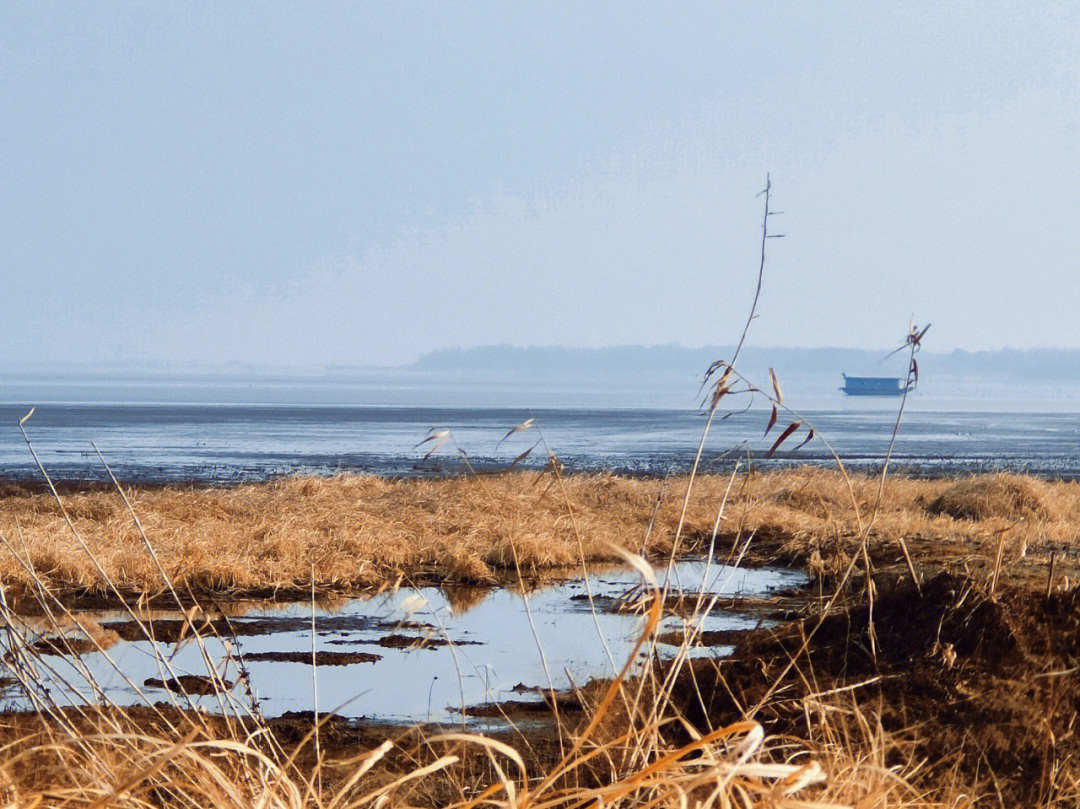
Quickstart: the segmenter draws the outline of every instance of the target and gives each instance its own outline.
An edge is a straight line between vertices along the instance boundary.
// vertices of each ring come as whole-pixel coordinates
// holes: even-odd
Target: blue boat
[[[839,389],[846,394],[853,396],[901,396],[915,387],[914,383],[908,386],[903,378],[895,377],[858,377],[842,374],[844,381],[844,386]]]

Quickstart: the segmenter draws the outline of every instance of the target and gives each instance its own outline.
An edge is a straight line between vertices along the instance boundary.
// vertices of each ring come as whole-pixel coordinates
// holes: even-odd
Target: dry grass
[[[983,520],[999,518],[1028,522],[1036,520],[1049,521],[1059,521],[1063,518],[1060,492],[1039,480],[1009,475],[1000,474],[983,477],[961,480],[948,487],[929,504],[928,511],[935,515],[947,515],[960,520]]]
[[[144,705],[144,715],[88,710],[71,719],[45,706],[34,730],[16,720],[0,740],[1,805],[355,807],[477,805],[548,807],[685,805],[914,807],[965,806],[967,772],[918,757],[937,727],[904,725],[910,694],[857,703],[848,686],[899,681],[869,672],[848,672],[851,643],[829,634],[844,664],[836,673],[810,665],[818,646],[799,652],[800,634],[762,679],[766,659],[745,661],[758,693],[788,678],[763,711],[806,717],[798,739],[765,739],[741,707],[690,721],[693,705],[727,692],[734,682],[725,674],[711,696],[686,656],[637,680],[595,685],[577,721],[545,755],[529,745],[498,748],[482,736],[437,741],[414,733],[407,741],[345,743],[314,753],[310,738],[285,745],[262,720],[229,707],[223,720]],[[517,473],[488,478],[394,481],[365,477],[287,480],[227,489],[135,488],[128,493],[171,584],[201,590],[311,587],[333,589],[397,583],[400,579],[481,581],[512,578],[517,562],[527,577],[569,565],[620,560],[610,543],[648,556],[670,552],[687,482],[572,475],[563,486],[548,474]],[[878,582],[904,574],[897,540],[906,540],[922,573],[953,567],[967,576],[1005,556],[1005,579],[1032,580],[1056,553],[1058,577],[1068,577],[1079,557],[1075,526],[1080,524],[1080,485],[1003,476],[941,481],[889,479],[879,493],[879,480],[808,469],[746,476],[735,479],[718,532],[718,555],[750,539],[749,560],[807,564],[828,579],[853,561],[861,537],[866,536]],[[5,597],[60,598],[82,588],[103,591],[99,568],[126,591],[159,592],[164,583],[117,491],[75,492],[60,499],[8,484],[0,497],[0,530],[8,547],[0,562]],[[685,550],[707,546],[729,478],[702,477],[694,485],[684,530]],[[1062,786],[1038,806],[1063,806],[1074,797],[1072,763],[1056,754],[1046,756]],[[61,618],[55,634],[106,648],[114,640]],[[892,650],[887,598],[877,605],[885,665]],[[1000,704],[999,683],[987,681],[983,695],[960,692],[950,698]],[[34,648],[27,643],[23,677],[33,687]],[[857,602],[834,622],[848,630],[860,607]],[[957,681],[968,682],[961,643],[947,643],[960,654]],[[975,805],[999,805],[985,788]],[[923,666],[941,666],[935,644]],[[773,671],[806,655],[787,675]],[[67,527],[61,503],[73,522],[78,538]],[[894,667],[906,671],[913,663],[905,656]],[[20,621],[5,609],[8,627]]]
[[[422,806],[576,809],[582,806],[825,809],[857,805],[868,807],[931,807],[891,765],[823,746],[820,759],[804,746],[767,739],[759,722],[737,718],[719,727],[695,728],[671,710],[671,695],[659,681],[671,673],[646,667],[633,679],[629,675],[642,648],[650,660],[664,603],[650,574],[643,579],[649,606],[639,643],[614,681],[592,684],[572,725],[559,724],[543,754],[522,737],[520,749],[499,739],[460,732],[426,734],[422,729],[406,730],[376,743],[346,739],[320,747],[320,728],[306,718],[293,725],[304,737],[290,747],[282,743],[280,728],[228,698],[219,717],[148,701],[137,709],[120,709],[107,701],[64,708],[45,684],[47,662],[35,652],[17,617],[0,598],[9,664],[28,695],[35,695],[36,713],[0,715],[0,797],[4,806],[123,807],[280,807],[284,809],[351,809]],[[168,667],[168,647],[151,644],[150,652]],[[641,571],[649,569],[643,559],[624,556]],[[38,589],[42,609],[55,598]],[[685,667],[687,655],[680,655],[672,666]],[[829,766],[843,775],[837,780],[829,779]],[[227,699],[228,688],[210,692]],[[197,641],[199,627],[189,625]]]
[[[670,551],[686,481],[625,478],[607,475],[571,476],[565,480],[566,496],[549,475],[519,473],[487,478],[395,481],[372,477],[297,478],[230,488],[133,488],[129,495],[166,572],[176,585],[199,592],[308,588],[313,567],[319,589],[349,589],[394,583],[401,575],[419,581],[486,582],[509,579],[517,561],[528,578],[565,565],[616,560],[609,542],[649,557]],[[905,538],[918,562],[981,565],[1003,544],[1006,563],[1028,556],[1039,562],[1051,552],[1075,557],[1080,511],[1080,483],[1045,483],[1023,477],[1000,475],[962,480],[888,479],[872,525],[870,551],[878,562],[892,559],[898,538]],[[835,566],[858,539],[859,524],[845,480],[833,471],[805,470],[744,476],[737,481],[718,535],[724,544],[753,534],[752,558]],[[0,533],[15,550],[29,558],[38,575],[58,592],[101,588],[101,578],[50,495],[7,484],[0,493]],[[157,592],[163,583],[120,496],[114,491],[90,491],[62,498],[79,534],[108,575],[125,591]],[[684,532],[690,544],[707,542],[728,478],[706,476],[696,480]],[[852,482],[862,521],[867,520],[877,501],[878,480],[856,476]],[[30,574],[9,551],[0,552],[0,580],[10,588],[28,584]]]
[[[195,731],[178,740],[159,733],[111,732],[99,727],[76,738],[37,732],[0,747],[0,796],[6,807],[194,807],[215,806],[224,809],[359,809],[366,807],[442,806],[465,809],[480,805],[510,809],[575,809],[582,806],[735,807],[742,809],[848,809],[854,806],[879,809],[943,809],[951,804],[935,802],[908,786],[892,765],[837,750],[827,754],[824,764],[801,749],[764,738],[757,722],[738,722],[710,733],[684,746],[655,748],[628,767],[635,729],[619,738],[585,746],[561,761],[549,762],[554,772],[534,771],[522,754],[506,743],[485,736],[454,734],[387,742],[353,750],[346,759],[319,761],[326,785],[318,786],[312,761],[301,768],[291,756],[269,753],[254,739],[243,740]],[[840,776],[834,784],[826,775],[831,771]]]

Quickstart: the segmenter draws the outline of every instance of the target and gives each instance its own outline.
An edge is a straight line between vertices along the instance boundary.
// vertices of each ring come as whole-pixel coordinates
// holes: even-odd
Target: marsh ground
[[[338,593],[408,582],[493,584],[565,575],[568,566],[607,563],[619,557],[611,544],[660,559],[674,550],[704,553],[714,542],[717,558],[802,567],[814,577],[813,590],[780,627],[741,637],[689,638],[687,644],[737,643],[736,655],[727,661],[702,660],[649,673],[651,687],[623,683],[637,697],[610,702],[591,739],[604,750],[604,766],[574,775],[591,785],[618,771],[609,742],[634,727],[657,728],[619,706],[649,713],[642,692],[664,703],[666,744],[694,743],[702,734],[751,717],[801,750],[813,751],[846,787],[830,796],[872,795],[865,806],[957,806],[1074,806],[1080,791],[1080,746],[1074,729],[1080,705],[1077,669],[1080,664],[1080,484],[1002,475],[942,480],[853,478],[815,469],[696,480],[677,543],[675,539],[688,481],[526,473],[435,481],[366,478],[294,479],[234,488],[131,488],[127,494],[164,571],[191,596],[311,591]],[[0,527],[9,549],[0,566],[8,599],[29,605],[35,577],[70,603],[109,598],[91,555],[125,595],[151,597],[163,589],[141,534],[116,490],[65,490],[59,500],[24,485],[6,484],[0,502]],[[398,751],[370,776],[384,779],[435,761],[443,748],[412,735],[331,721],[326,751],[344,760],[392,735]],[[595,683],[563,699],[561,720],[571,737],[603,705],[606,685]],[[534,767],[553,766],[563,752],[555,735],[531,732],[505,741],[527,752]],[[406,802],[438,806],[464,796],[461,780],[449,779],[408,794]],[[311,717],[290,717],[272,726],[283,743],[300,741]],[[27,717],[11,715],[2,721],[6,738],[25,738]],[[466,767],[478,786],[492,775],[482,756]],[[314,762],[310,744],[296,760]]]

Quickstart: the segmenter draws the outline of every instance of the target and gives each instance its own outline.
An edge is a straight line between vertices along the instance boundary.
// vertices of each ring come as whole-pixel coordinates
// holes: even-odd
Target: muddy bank
[[[1080,701],[1080,587],[1044,594],[1010,584],[991,598],[982,583],[943,572],[927,581],[920,593],[908,583],[881,592],[874,605],[872,626],[866,605],[837,610],[815,630],[816,618],[738,637],[725,633],[708,640],[736,643],[735,656],[721,662],[697,661],[676,689],[677,708],[695,727],[708,728],[761,705],[756,716],[773,733],[821,742],[832,729],[838,738],[849,738],[859,715],[899,740],[885,764],[901,764],[905,758],[925,761],[918,781],[930,790],[957,783],[975,786],[982,805],[1039,806],[1074,805],[1080,768],[1080,740],[1076,735]],[[793,658],[797,665],[779,679]]]
[[[975,806],[1074,806],[1080,746],[1075,727],[1080,708],[1080,588],[1060,582],[1048,593],[1012,582],[999,585],[992,598],[986,581],[945,573],[925,577],[919,591],[902,577],[882,571],[872,618],[854,583],[848,605],[841,604],[823,620],[805,616],[756,631],[709,630],[694,634],[694,643],[713,651],[736,649],[732,658],[692,660],[674,685],[672,710],[700,733],[740,720],[751,710],[769,733],[802,741],[812,751],[839,740],[859,755],[881,755],[882,766],[902,768],[928,796],[975,795]],[[499,722],[488,734],[514,745],[537,766],[549,766],[558,756],[555,714],[569,733],[585,724],[608,687],[604,677],[554,693],[535,683],[516,683],[499,699],[465,709],[466,720]],[[386,739],[407,740],[413,760],[430,760],[422,735],[438,733],[438,726],[419,731],[374,720],[331,715],[324,723],[323,749],[345,759]],[[311,711],[289,711],[267,721],[276,739],[288,746],[301,742],[312,730]],[[615,738],[627,727],[615,701],[613,714],[600,730],[601,738]],[[683,629],[661,633],[660,644],[683,643],[690,633]],[[640,679],[630,679],[623,694],[637,695]],[[0,725],[26,722],[24,717],[0,716]],[[878,721],[888,744],[874,737]],[[131,715],[148,718],[145,709],[131,708]],[[406,765],[407,756],[387,763]],[[453,711],[443,721],[454,727]],[[658,674],[670,664],[656,662]],[[678,723],[670,726],[679,742]],[[417,804],[438,805],[425,798]]]

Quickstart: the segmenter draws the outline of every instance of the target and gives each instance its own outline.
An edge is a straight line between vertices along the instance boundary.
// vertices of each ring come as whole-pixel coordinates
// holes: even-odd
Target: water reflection
[[[635,572],[616,571],[551,586],[523,596],[511,590],[483,588],[409,589],[315,609],[313,639],[311,604],[250,605],[250,609],[233,609],[228,622],[208,615],[206,650],[224,680],[241,680],[243,659],[251,691],[266,717],[313,709],[312,651],[320,662],[316,672],[320,709],[349,717],[392,722],[459,721],[464,707],[512,699],[541,688],[565,689],[612,673],[625,661],[641,631],[641,614],[612,608],[634,593],[640,580]],[[154,643],[120,613],[92,615],[104,630],[122,638],[106,653],[93,651],[73,660],[42,647],[42,662],[53,670],[47,684],[60,701],[93,701],[93,689],[76,684],[78,695],[65,684],[85,683],[77,664],[84,664],[109,700],[121,705],[141,702],[128,680],[141,687],[150,702],[176,698],[165,690],[160,654],[170,660],[176,675],[205,676],[207,671],[200,646],[184,635],[180,614],[161,610],[153,614]],[[691,561],[675,565],[673,583],[691,593],[760,596],[806,583],[802,573],[767,569],[743,570]],[[759,615],[717,610],[703,621],[702,628],[709,631],[748,629],[762,623]],[[221,709],[215,696],[191,695],[193,704],[212,711]],[[682,620],[668,617],[661,631],[682,630]],[[5,692],[16,707],[25,707],[10,688]]]

